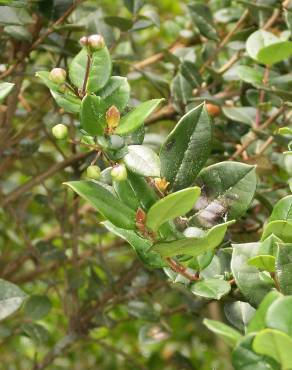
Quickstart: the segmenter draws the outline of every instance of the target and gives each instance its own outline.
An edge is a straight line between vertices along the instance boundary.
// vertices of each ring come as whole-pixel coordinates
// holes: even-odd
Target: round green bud
[[[60,68],[53,68],[49,74],[49,77],[51,81],[57,84],[61,84],[65,82],[66,78],[66,71],[64,69]]]
[[[105,42],[103,36],[102,36],[98,34],[93,34],[95,35],[90,35],[87,40],[87,44],[91,51],[96,51],[101,49],[105,46]]]
[[[125,181],[127,178],[127,171],[125,166],[123,165],[118,164],[113,167],[111,171],[111,176],[114,181]]]
[[[89,178],[96,180],[100,179],[101,170],[100,170],[99,166],[95,165],[90,165],[87,169],[86,173]]]
[[[67,137],[68,133],[68,127],[63,124],[56,124],[52,129],[52,133],[55,138],[60,139],[65,139]]]

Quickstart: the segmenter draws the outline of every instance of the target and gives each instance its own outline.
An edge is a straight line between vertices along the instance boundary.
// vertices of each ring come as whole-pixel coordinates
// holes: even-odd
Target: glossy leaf
[[[241,338],[242,337],[240,333],[234,329],[221,322],[213,320],[208,319],[204,319],[203,324],[210,330],[221,338],[222,338],[225,343],[232,347],[236,345],[237,343]]]
[[[210,119],[203,103],[197,107],[191,110],[185,115],[181,119],[170,134],[168,136],[161,149],[160,155],[161,163],[161,169],[162,177],[165,177],[170,184],[171,188],[175,191],[185,188],[192,185],[197,175],[204,165],[209,155],[211,149],[212,135],[212,127]]]
[[[257,31],[256,31],[250,35],[246,42],[246,48],[247,52],[251,58],[259,62],[258,57],[259,51],[265,47],[278,42],[278,38],[271,33],[267,31],[263,30],[259,30]]]
[[[90,70],[87,83],[86,90],[88,92],[96,92],[104,87],[108,81],[111,73],[112,65],[110,55],[108,50],[105,46],[92,54]],[[69,76],[72,83],[78,88],[82,89],[86,73],[87,63],[87,52],[84,47],[73,59],[69,66]]]
[[[177,192],[170,194],[165,197],[161,199],[152,206],[147,213],[146,226],[152,230],[155,231],[163,224],[167,221],[183,215],[192,209],[200,194],[200,188],[196,187],[181,190]]]
[[[198,178],[198,184],[204,186],[209,202],[216,200],[227,208],[227,214],[229,219],[238,218],[247,210],[253,198],[256,188],[257,180],[256,178],[255,167],[241,163],[228,161],[212,165],[202,170]]]
[[[153,150],[146,146],[142,145],[129,145],[128,148],[128,152],[123,159],[128,169],[137,174],[147,177],[151,176],[154,177],[160,177],[160,161],[158,156]]]
[[[249,303],[240,301],[235,301],[237,302],[233,302],[225,304],[224,308],[224,312],[229,322],[235,327],[242,332],[245,332],[250,321],[253,317],[256,311]]]
[[[292,263],[292,244],[279,244],[278,252],[276,260],[276,272],[277,280],[278,280],[281,292],[287,295],[292,295],[292,267],[291,269]]]
[[[128,180],[131,187],[136,197],[139,201],[142,208],[146,211],[158,200],[158,197],[153,188],[149,185],[145,179],[145,178],[130,171],[128,173]]]
[[[292,42],[290,41],[279,41],[279,42],[269,45],[260,49],[257,55],[257,60],[261,63],[268,65],[272,65],[287,59],[292,55]]]
[[[255,120],[256,114],[256,108],[252,107],[224,107],[223,106],[222,111],[227,118],[234,121],[243,123],[252,126]]]
[[[292,243],[292,220],[287,221],[281,220],[278,220],[270,222],[269,223],[265,225],[261,240],[265,240],[268,237],[273,234],[284,242],[288,243]]]
[[[107,108],[114,105],[118,108],[121,113],[124,110],[128,103],[130,95],[130,87],[127,78],[118,76],[111,76],[106,85],[100,90],[99,89],[98,95],[103,99],[105,103]]]
[[[140,205],[139,199],[137,199],[137,197],[128,180],[124,180],[126,181],[113,181],[113,186],[116,193],[121,201],[126,204],[131,208],[135,210],[137,210]]]
[[[93,136],[98,135],[102,136],[104,133],[104,129],[106,126],[106,120],[105,116],[107,107],[103,99],[97,96],[93,95],[86,95],[82,101],[80,115],[82,128],[88,133]]]
[[[19,309],[23,302],[26,297],[26,294],[17,286],[5,280],[1,279],[0,280],[0,320],[2,320],[9,316]]]
[[[276,260],[274,256],[266,255],[259,255],[252,257],[247,261],[248,265],[253,266],[261,270],[264,270],[270,272],[274,272],[275,270],[275,262]]]
[[[185,254],[193,256],[197,256],[210,250],[212,250],[218,246],[222,241],[226,232],[228,226],[235,221],[229,221],[228,223],[220,224],[215,226],[209,230],[205,237],[199,238],[191,238],[181,239],[169,242],[160,242],[152,246],[152,250],[158,252],[161,256],[166,257],[170,257],[182,254]]]
[[[164,99],[154,99],[145,102],[141,104],[136,108],[135,108],[120,119],[119,125],[115,131],[116,134],[123,135],[127,134],[136,130],[143,124],[145,120],[157,107]]]
[[[286,333],[290,336],[292,336],[292,314],[291,316],[292,308],[292,296],[287,296],[278,299],[271,304],[267,311],[266,318],[266,325],[270,328],[279,330]]]
[[[111,222],[118,227],[129,229],[135,229],[135,213],[133,210],[123,203],[102,185],[100,183],[91,181],[71,181],[64,184],[67,185],[78,194],[88,202],[105,217]]]
[[[249,83],[255,86],[261,85],[263,81],[263,79],[264,73],[261,71],[251,67],[243,65],[237,67],[236,71],[240,79],[247,83]]]
[[[269,219],[270,223],[271,221],[282,220],[292,220],[292,194],[281,199],[277,202],[273,208],[272,214],[271,215]]]
[[[271,357],[279,363],[281,364],[283,369],[288,369],[292,368],[292,358],[291,354],[292,342],[292,338],[286,334],[280,331],[271,329],[265,329],[258,333],[255,337],[253,343],[253,350],[257,353]]]
[[[200,281],[194,284],[191,289],[192,293],[199,296],[206,298],[219,300],[220,299],[225,295],[226,295],[230,292],[231,288],[230,284],[224,280],[216,279],[205,279],[207,280]]]

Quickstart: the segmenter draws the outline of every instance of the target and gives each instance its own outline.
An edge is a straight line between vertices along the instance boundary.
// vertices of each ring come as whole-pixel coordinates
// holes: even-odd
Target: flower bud
[[[88,178],[90,178],[96,180],[100,179],[101,170],[100,170],[99,166],[95,165],[90,165],[87,169],[86,173]]]
[[[52,129],[52,133],[55,138],[60,139],[65,139],[67,137],[68,133],[68,127],[63,124],[56,124]]]
[[[160,191],[164,193],[167,188],[169,184],[169,182],[167,182],[165,178],[155,178],[154,181],[155,185]]]
[[[125,166],[124,165],[120,165],[118,164],[113,167],[111,171],[111,176],[114,181],[123,181],[127,179],[127,171]]]
[[[83,46],[87,46],[88,42],[88,38],[85,36],[84,36],[80,38],[79,42],[81,45],[81,46],[85,47]]]
[[[106,120],[110,133],[115,128],[118,126],[120,119],[120,113],[116,106],[113,105],[107,110],[106,115]]]
[[[105,42],[103,36],[102,36],[98,34],[93,34],[95,35],[90,35],[87,40],[87,44],[89,47],[91,51],[96,51],[103,48],[105,46]]]
[[[52,69],[49,75],[50,80],[55,83],[57,84],[61,84],[65,82],[66,78],[66,71],[64,69],[60,68],[56,68]]]

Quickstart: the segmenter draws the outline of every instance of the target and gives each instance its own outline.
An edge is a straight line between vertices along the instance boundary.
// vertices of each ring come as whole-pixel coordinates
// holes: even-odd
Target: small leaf
[[[10,93],[14,86],[14,83],[2,82],[0,84],[0,102],[6,98],[6,96]]]
[[[227,228],[230,224],[234,223],[234,221],[230,221],[223,224],[217,225],[210,229],[205,237],[199,238],[191,238],[181,239],[169,242],[160,242],[153,245],[152,250],[155,251],[164,257],[170,257],[182,254],[186,254],[192,256],[197,256],[207,251],[212,250],[218,246],[222,241],[226,232]]]
[[[177,192],[170,194],[165,197],[161,199],[153,205],[147,213],[146,226],[155,231],[164,223],[167,221],[183,215],[192,209],[200,194],[200,188],[196,187],[181,190]]]
[[[29,298],[26,302],[24,309],[26,316],[34,320],[38,320],[44,317],[48,314],[51,309],[52,305],[50,300],[46,296],[38,295],[33,295],[29,297]]]
[[[203,324],[210,330],[217,335],[222,338],[225,343],[232,347],[236,345],[237,343],[242,337],[239,332],[223,323],[218,321],[208,319],[204,319]]]
[[[219,300],[221,298],[225,295],[226,295],[230,292],[231,288],[230,284],[224,280],[216,279],[205,279],[207,280],[200,281],[194,284],[191,289],[192,293],[199,296],[206,298]]]
[[[269,219],[269,221],[283,220],[287,221],[288,220],[292,220],[292,195],[290,195],[283,198],[277,202],[273,208],[272,214],[271,215]]]
[[[107,107],[103,99],[97,96],[93,95],[86,95],[82,101],[80,115],[82,128],[88,133],[93,136],[98,135],[102,136],[104,133],[104,129],[106,125],[106,120],[105,116]]]
[[[284,242],[291,243],[292,243],[292,220],[287,221],[281,220],[277,220],[275,221],[269,222],[269,223],[265,225],[261,240],[264,240],[273,234]]]
[[[276,277],[279,283],[280,289],[282,293],[288,295],[292,295],[292,267],[291,269],[292,263],[291,264],[292,258],[292,244],[279,244],[278,253],[276,259]]]
[[[96,92],[104,87],[108,81],[111,73],[112,64],[108,48],[104,47],[93,53],[91,59],[91,63],[86,90],[88,92]],[[86,73],[88,55],[87,51],[84,47],[73,59],[69,66],[69,76],[71,81],[76,87],[81,89],[83,86]]]
[[[33,323],[25,323],[21,325],[21,328],[27,336],[31,338],[36,344],[42,344],[48,342],[49,338],[49,333],[45,327],[39,324]]]
[[[121,118],[119,125],[115,131],[116,134],[123,135],[127,134],[136,130],[143,124],[145,120],[157,107],[164,99],[154,99],[145,102],[141,104],[136,108]]]
[[[286,333],[290,336],[292,336],[292,314],[291,316],[292,308],[292,296],[288,296],[284,297],[278,299],[271,304],[267,311],[266,318],[266,325],[270,328],[279,330]]]
[[[292,339],[288,335],[280,331],[271,329],[266,329],[256,334],[253,343],[253,350],[257,353],[271,357],[282,365],[283,369],[288,369],[292,368],[292,355],[291,357]]]
[[[64,183],[82,197],[88,202],[105,217],[111,222],[118,227],[126,229],[135,229],[135,211],[134,211],[118,199],[100,183],[91,181],[72,181],[70,182]]]
[[[247,333],[255,332],[258,331],[262,330],[266,328],[266,314],[271,304],[278,299],[281,295],[278,291],[274,290],[272,290],[267,294],[261,302],[254,315],[248,325],[247,329]]]
[[[292,54],[292,42],[290,41],[279,41],[277,42],[267,46],[260,49],[257,55],[257,60],[261,63],[268,65],[272,65],[273,64],[278,63],[289,58]]]
[[[157,321],[159,318],[159,313],[154,310],[152,305],[148,303],[140,301],[132,300],[128,303],[127,308],[127,310],[129,314],[140,319],[142,319],[148,321]]]
[[[252,107],[224,107],[223,106],[222,111],[226,117],[233,121],[239,122],[252,126],[254,123],[256,115],[256,108]]]
[[[50,91],[57,104],[67,112],[72,113],[79,113],[81,105],[81,100],[74,95],[73,95],[69,93],[64,94],[51,90]]]
[[[258,55],[260,50],[265,47],[278,42],[278,38],[271,33],[264,30],[260,30],[256,31],[250,35],[246,42],[246,48],[247,52],[251,58],[257,61],[258,61]]]
[[[276,260],[274,256],[268,255],[258,255],[253,257],[252,257],[247,261],[248,265],[253,266],[254,266],[259,269],[262,270],[270,272],[274,272],[275,270],[275,262]]]
[[[107,108],[112,106],[116,106],[121,113],[124,110],[128,103],[130,94],[130,87],[127,78],[118,76],[112,76],[107,83],[103,88],[104,89],[99,90],[98,95],[103,99],[105,103]]]
[[[154,177],[160,177],[160,161],[158,156],[153,150],[146,146],[142,145],[129,145],[128,148],[128,152],[123,159],[128,169],[137,174],[147,177],[151,176]]]
[[[209,155],[211,149],[212,135],[212,127],[210,119],[203,103],[184,115],[167,138],[162,147],[160,153],[162,177],[165,177],[170,184],[172,189],[176,191],[192,185],[197,175],[204,165]]]
[[[218,41],[218,36],[213,24],[212,14],[210,10],[207,5],[201,4],[192,3],[187,6],[189,7],[192,20],[194,23],[198,28],[201,34],[207,38],[216,41]]]
[[[242,65],[237,67],[236,71],[240,79],[257,87],[258,86],[262,84],[264,75],[263,71],[260,71],[254,68],[247,66]]]
[[[17,309],[18,310],[26,297],[26,294],[17,286],[16,285],[2,279],[0,279],[0,320],[2,320],[14,313]]]

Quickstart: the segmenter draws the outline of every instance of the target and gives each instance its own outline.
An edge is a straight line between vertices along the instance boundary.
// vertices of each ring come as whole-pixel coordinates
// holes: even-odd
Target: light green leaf
[[[89,92],[96,92],[104,87],[108,81],[111,74],[112,64],[109,52],[106,46],[96,51],[92,54],[91,65],[87,84],[86,91]],[[87,51],[84,47],[73,59],[69,66],[69,76],[72,83],[78,88],[82,88],[86,72],[87,60]]]
[[[213,320],[208,319],[204,319],[203,324],[210,330],[217,335],[222,338],[225,343],[232,347],[236,345],[237,343],[242,337],[240,333],[234,329],[221,322]]]
[[[29,297],[29,298],[26,302],[24,309],[26,316],[34,320],[38,320],[46,316],[49,312],[51,310],[52,304],[48,297],[47,297],[43,295],[33,295]]]
[[[138,256],[145,265],[152,268],[160,268],[165,266],[165,263],[158,254],[148,250],[152,246],[150,241],[139,236],[135,231],[122,229],[115,226],[110,222],[108,221],[102,223],[108,230],[121,238],[125,240],[130,244],[137,254]]]
[[[192,293],[199,296],[206,298],[219,300],[222,297],[230,292],[231,288],[230,284],[227,281],[218,279],[205,279],[207,280],[200,281],[194,284],[191,289]]]
[[[182,189],[191,186],[194,182],[195,178],[206,162],[211,149],[212,135],[212,125],[204,104],[202,104],[191,110],[183,116],[173,130],[168,136],[161,149],[160,155],[161,163],[161,169],[162,177],[165,177],[174,191]]]
[[[275,263],[276,259],[274,256],[268,255],[258,255],[253,257],[252,257],[247,261],[248,265],[253,266],[254,266],[259,269],[262,270],[270,272],[274,272],[275,270]]]
[[[200,173],[198,179],[198,183],[201,188],[204,187],[210,203],[215,200],[222,204],[227,210],[228,219],[238,218],[247,210],[253,198],[256,188],[257,182],[255,168],[256,167],[236,162],[228,161],[215,164],[203,169]]]
[[[93,95],[86,95],[83,99],[81,104],[81,108],[80,115],[82,128],[92,136],[98,135],[102,136],[104,133],[104,129],[106,126],[106,120],[105,116],[107,107],[103,99],[97,96]]]
[[[292,195],[290,195],[283,198],[276,203],[274,207],[271,215],[269,219],[269,221],[283,220],[287,221],[288,220],[292,220]]]
[[[272,290],[264,297],[254,315],[248,325],[247,329],[247,333],[255,332],[258,331],[262,330],[266,328],[266,315],[267,311],[272,303],[276,301],[281,295],[278,291],[274,290]]]
[[[282,365],[283,370],[292,368],[292,355],[291,357],[292,339],[288,335],[280,331],[271,329],[265,329],[258,333],[255,337],[253,343],[253,350],[257,353],[271,357]]]
[[[236,68],[236,71],[240,79],[257,87],[257,86],[262,84],[264,75],[263,71],[260,71],[252,67],[241,65]]]
[[[223,107],[222,110],[225,116],[231,120],[238,122],[244,123],[248,125],[252,126],[255,120],[256,114],[256,108],[252,107]]]
[[[280,40],[279,39],[271,33],[267,31],[263,30],[260,30],[256,31],[250,35],[246,42],[246,48],[247,52],[251,58],[257,61],[258,61],[258,54],[261,49],[272,44],[276,43]]]
[[[227,228],[230,224],[234,223],[236,221],[230,221],[223,224],[220,224],[215,226],[209,230],[205,237],[199,238],[191,238],[181,239],[169,242],[160,242],[153,245],[152,249],[164,257],[170,257],[182,254],[185,254],[193,256],[197,256],[207,251],[212,250],[218,246],[222,241],[226,232]]]
[[[292,220],[287,221],[281,220],[278,220],[270,222],[269,223],[265,225],[261,240],[264,240],[272,234],[273,234],[284,242],[291,243],[292,243]]]
[[[67,185],[78,194],[88,202],[106,218],[115,225],[122,228],[127,229],[135,229],[135,211],[133,210],[123,203],[117,198],[108,190],[100,183],[91,181],[71,181],[64,184]]]
[[[160,161],[158,156],[153,150],[146,146],[142,145],[129,145],[128,148],[128,152],[123,159],[128,169],[137,174],[147,177],[151,176],[154,177],[160,177]]]
[[[117,107],[120,112],[124,110],[128,103],[130,94],[130,87],[127,78],[118,76],[111,76],[106,85],[100,90],[99,89],[98,95],[103,98],[107,108],[113,105]]]
[[[26,297],[26,294],[17,286],[16,285],[2,279],[0,279],[0,320],[2,320],[14,313],[15,311],[19,309],[23,302]]]
[[[288,295],[292,295],[292,245],[291,243],[289,244],[279,244],[278,253],[276,259],[276,277],[279,283],[280,289],[282,293]]]
[[[260,303],[263,298],[271,289],[271,285],[267,281],[262,279],[259,271],[256,267],[248,265],[248,260],[252,257],[257,255],[260,247],[260,243],[247,243],[243,244],[233,244],[233,250],[231,264],[231,269],[237,285],[241,292],[246,298],[251,305],[256,306]]]
[[[123,135],[127,134],[136,130],[143,124],[145,120],[157,107],[164,99],[154,99],[145,102],[141,104],[136,108],[121,118],[119,125],[115,131],[116,134]]]
[[[147,213],[146,226],[154,231],[156,231],[161,225],[167,221],[183,215],[192,209],[200,194],[200,188],[196,187],[181,190],[177,192],[170,194],[165,197],[161,199],[153,205]]]
[[[267,311],[266,318],[266,325],[270,328],[279,330],[286,333],[290,336],[292,336],[292,314],[291,316],[292,308],[292,296],[287,296],[278,299],[271,304]]]
[[[259,62],[267,65],[271,65],[280,62],[289,58],[292,54],[292,42],[290,41],[280,41],[267,46],[266,46],[260,49],[257,55],[257,59]]]
[[[0,102],[6,98],[6,96],[10,93],[13,88],[15,84],[14,83],[2,82],[0,84]]]

